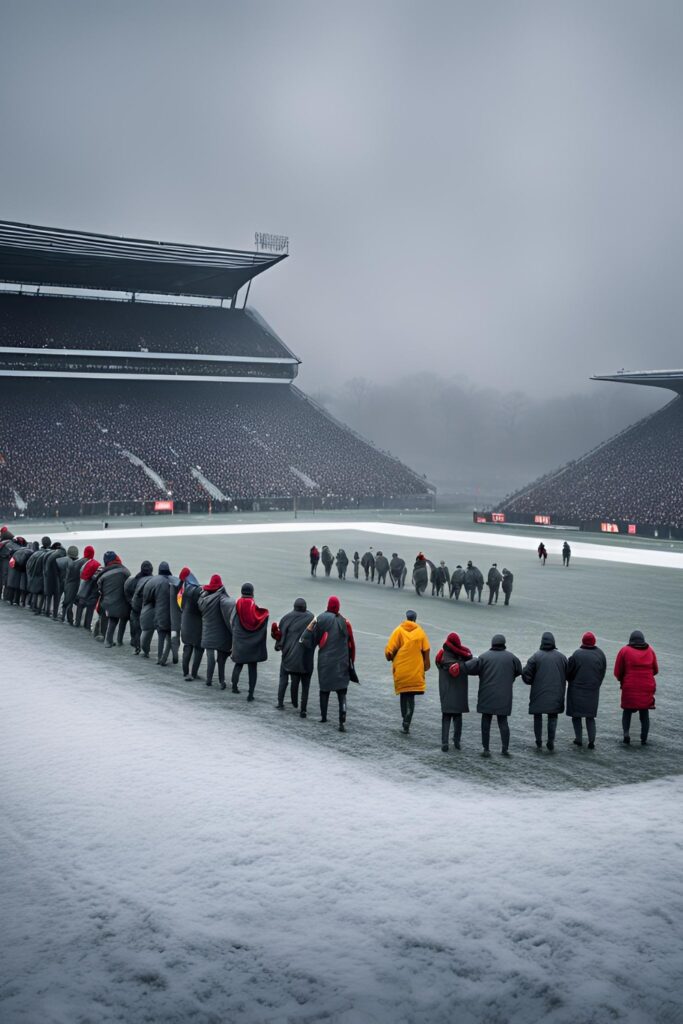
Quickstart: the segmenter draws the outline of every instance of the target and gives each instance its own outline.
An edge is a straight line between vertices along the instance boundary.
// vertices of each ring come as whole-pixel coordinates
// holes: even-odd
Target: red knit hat
[[[213,574],[210,579],[208,584],[204,585],[203,590],[209,592],[213,592],[218,590],[222,588],[223,584],[221,576],[217,574]]]
[[[183,581],[190,575],[191,571],[188,567],[183,567],[180,571],[179,576],[179,580]]]
[[[340,610],[340,601],[338,597],[334,596],[330,596],[328,600],[327,607],[327,611],[334,614],[338,614]]]
[[[583,634],[582,639],[582,645],[586,647],[594,647],[596,644],[596,638],[593,632],[588,631]]]
[[[447,637],[447,642],[457,647],[461,647],[461,640],[459,636],[456,632],[450,632]]]
[[[87,545],[84,549],[83,553],[84,557],[90,559],[94,558],[95,551],[93,546]]]

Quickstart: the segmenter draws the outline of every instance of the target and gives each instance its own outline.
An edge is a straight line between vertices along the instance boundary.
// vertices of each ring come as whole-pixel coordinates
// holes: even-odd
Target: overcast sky
[[[389,381],[416,367],[498,387],[557,393],[588,387],[588,374],[625,367],[681,366],[683,229],[682,168],[683,3],[660,0],[597,2],[336,2],[288,0],[241,2],[0,0],[0,218],[121,234],[251,248],[255,229],[290,234],[292,257],[255,283],[252,300],[304,361],[303,384],[312,390],[361,375]]]

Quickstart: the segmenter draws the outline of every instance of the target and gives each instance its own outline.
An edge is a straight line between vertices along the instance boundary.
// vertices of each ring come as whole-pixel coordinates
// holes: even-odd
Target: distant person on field
[[[484,583],[484,578],[481,570],[470,561],[468,561],[465,576],[465,587],[467,595],[470,601],[474,602],[475,598],[475,594],[478,595],[478,601],[480,604]]]
[[[568,542],[566,541],[563,543],[562,554],[563,567],[569,567],[569,565],[571,554],[571,548]]]
[[[497,563],[493,563],[487,574],[487,585],[489,589],[489,596],[488,603],[490,606],[493,602],[498,603],[499,592],[502,581],[502,575],[497,567]]]
[[[321,554],[321,558],[325,571],[325,576],[330,577],[332,567],[334,562],[334,559],[331,551],[327,545],[323,545]]]
[[[510,602],[510,598],[513,590],[514,576],[507,568],[503,568],[502,573],[502,589],[505,596],[504,604],[507,606]]]
[[[566,715],[571,717],[575,735],[574,744],[583,747],[582,723],[585,718],[589,749],[594,749],[596,736],[596,720],[601,686],[606,672],[606,659],[602,650],[596,646],[596,638],[593,632],[588,631],[583,634],[580,648],[574,651],[568,660],[567,675]]]
[[[314,545],[310,548],[309,555],[311,576],[316,576],[318,564],[320,560],[320,550]]]
[[[358,580],[359,576],[360,556],[357,550],[353,555],[353,568],[354,578]]]
[[[397,553],[392,553],[389,568],[392,586],[400,589],[404,587],[407,571],[405,560],[399,557]]]
[[[614,668],[614,674],[621,686],[621,697],[623,740],[624,744],[630,744],[630,726],[633,713],[638,710],[641,729],[641,745],[646,745],[648,737],[650,724],[649,712],[655,708],[656,679],[659,669],[655,651],[646,643],[643,633],[638,629],[631,633],[628,645],[621,648],[617,655]]]
[[[429,562],[421,551],[417,556],[414,564],[412,578],[417,596],[422,596],[426,589],[429,579],[429,572],[428,568]]]
[[[364,568],[366,582],[370,579],[374,583],[375,567],[375,558],[370,549],[363,554],[360,565]]]
[[[385,657],[392,665],[392,669],[395,693],[399,694],[403,733],[408,734],[415,708],[415,696],[424,693],[426,689],[425,673],[430,669],[430,646],[428,637],[422,628],[417,623],[417,612],[408,609],[405,619],[392,633],[385,649]]]
[[[349,561],[348,557],[344,549],[340,548],[337,553],[336,558],[336,564],[338,572],[338,576],[340,580],[345,580]]]
[[[541,560],[542,565],[545,566],[548,554],[544,542],[539,543],[537,551],[539,560]]]
[[[386,585],[386,580],[390,565],[389,561],[384,555],[382,551],[378,551],[375,558],[375,568],[377,576],[377,582],[378,584]]]
[[[466,576],[466,572],[459,563],[451,576],[450,585],[450,597],[454,597],[456,601],[458,601],[462,588],[465,584]]]

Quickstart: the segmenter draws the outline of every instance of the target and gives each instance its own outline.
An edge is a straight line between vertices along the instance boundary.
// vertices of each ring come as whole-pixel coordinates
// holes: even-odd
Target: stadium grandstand
[[[683,539],[683,370],[647,371],[622,371],[617,374],[594,376],[593,380],[665,388],[674,392],[677,396],[661,409],[629,427],[580,458],[543,477],[507,498],[494,510],[475,514],[475,521],[529,523],[546,526],[569,526],[611,533],[640,534]]]
[[[396,506],[431,507],[434,488],[409,468],[334,419],[293,385],[301,362],[247,301],[253,279],[283,259],[284,255],[162,243],[0,222],[0,509],[3,514],[60,515],[151,511],[170,508],[194,511],[287,507]]]

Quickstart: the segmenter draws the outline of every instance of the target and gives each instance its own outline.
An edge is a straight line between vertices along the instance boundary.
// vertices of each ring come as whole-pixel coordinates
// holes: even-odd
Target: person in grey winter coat
[[[513,587],[514,578],[513,573],[506,568],[503,568],[502,573],[502,589],[505,596],[504,605],[509,605]]]
[[[429,579],[429,565],[434,569],[433,564],[428,561],[424,555],[420,552],[417,556],[413,568],[412,579],[417,596],[422,596],[426,589]]]
[[[566,714],[571,717],[575,735],[574,744],[583,747],[582,720],[585,719],[589,750],[594,749],[596,736],[596,719],[599,701],[600,689],[606,673],[606,658],[604,652],[596,646],[596,637],[590,630],[583,634],[581,645],[568,659],[567,676]]]
[[[360,563],[364,570],[365,574],[365,580],[368,581],[374,582],[375,570],[375,558],[371,551],[366,551],[362,557]]]
[[[8,584],[9,568],[9,562],[15,551],[20,545],[15,544],[13,532],[4,525],[0,531],[0,599],[6,599],[5,590]]]
[[[447,752],[449,748],[449,736],[451,723],[453,724],[454,746],[456,750],[461,750],[462,714],[469,713],[468,692],[468,677],[464,669],[465,663],[472,658],[472,651],[462,644],[458,633],[452,632],[448,636],[436,657],[436,663],[439,673],[439,692],[442,715],[442,751]]]
[[[124,586],[124,595],[130,607],[130,643],[136,655],[141,654],[141,616],[144,597],[144,588],[146,584],[153,576],[153,564],[145,559],[141,564],[140,571],[134,576],[129,576],[126,580]],[[153,612],[150,608],[149,614],[151,625],[153,629]]]
[[[29,558],[26,569],[27,577],[27,589],[33,613],[37,615],[41,612],[44,599],[43,572],[43,564],[51,549],[51,539],[46,536],[41,539],[41,547]]]
[[[324,568],[326,577],[330,576],[332,567],[334,562],[334,559],[331,551],[327,545],[323,545],[321,553],[321,558]]]
[[[392,586],[401,589],[405,586],[405,582],[407,571],[405,560],[399,557],[397,553],[393,553],[389,565],[389,570]]]
[[[116,632],[116,642],[118,646],[123,646],[123,638],[130,613],[130,606],[125,595],[125,583],[131,573],[114,551],[106,551],[103,556],[103,564],[96,574],[95,579],[98,590],[101,614],[106,622],[106,630],[104,634],[105,647],[110,648],[114,647],[114,637]]]
[[[73,601],[77,592],[77,584],[73,579],[73,575],[72,568],[78,559],[78,547],[71,545],[67,550],[64,556],[57,559],[56,564],[57,571],[59,578],[60,591],[62,598],[60,618],[63,624],[66,618],[67,604],[67,594],[66,589],[67,583],[67,579],[70,578],[70,592],[74,594],[69,604],[73,605]],[[71,611],[71,620],[73,619],[73,615]]]
[[[241,596],[235,603],[232,619],[232,646],[231,657],[234,664],[232,675],[232,692],[239,693],[238,683],[243,667],[247,666],[249,687],[247,701],[253,703],[257,676],[257,664],[267,660],[267,627],[269,616],[269,609],[261,608],[254,602],[254,586],[250,583],[244,583],[241,588]]]
[[[95,575],[101,564],[94,556],[94,548],[89,544],[84,549],[84,556],[86,560],[81,569],[79,584],[76,601],[75,627],[80,628],[81,622],[86,630],[90,631],[97,601],[97,589]]]
[[[450,584],[450,591],[449,596],[457,601],[458,600],[463,586],[464,586],[466,573],[460,564],[458,564],[451,577]]]
[[[277,701],[276,707],[281,711],[285,706],[284,702],[288,684],[291,678],[291,701],[294,708],[299,708],[299,689],[301,685],[301,699],[300,718],[306,718],[310,683],[313,669],[314,653],[312,649],[299,643],[301,636],[314,617],[307,607],[306,601],[300,597],[294,601],[293,610],[284,615],[279,623],[273,623],[271,634],[276,641],[275,650],[282,653]]]
[[[198,601],[199,610],[202,617],[202,626],[201,645],[206,650],[207,664],[206,686],[211,686],[215,668],[217,664],[219,684],[222,690],[226,690],[225,675],[225,665],[232,649],[233,640],[232,633],[232,621],[235,602],[230,598],[225,589],[220,575],[213,574],[208,584],[204,585]]]
[[[23,537],[18,536],[12,540],[13,550],[8,562],[8,570],[4,596],[9,603],[24,606],[26,599],[26,565],[32,553]]]
[[[500,587],[502,580],[502,575],[497,567],[497,563],[493,563],[488,572],[487,579],[487,585],[489,589],[489,597],[488,604],[498,603],[498,599]]]
[[[353,567],[354,579],[359,579],[360,556],[358,551],[355,551],[353,555]]]
[[[43,573],[43,589],[44,599],[42,611],[45,617],[51,617],[57,621],[62,591],[62,583],[57,564],[58,560],[66,556],[66,551],[60,541],[56,541],[51,545],[51,549],[45,556],[42,563]]]
[[[384,555],[382,551],[378,551],[375,558],[375,569],[377,577],[377,584],[386,585],[386,580],[390,565],[389,561]]]
[[[465,587],[467,595],[470,601],[474,603],[475,597],[476,593],[480,604],[484,583],[484,579],[483,575],[478,567],[474,566],[472,562],[468,560],[465,576]]]
[[[568,542],[566,540],[563,544],[562,553],[562,557],[563,567],[569,567],[570,560],[571,556],[571,548]]]
[[[178,631],[178,623],[172,621],[172,611],[171,602],[175,600],[177,609],[177,589],[179,585],[179,579],[173,575],[167,562],[162,560],[159,564],[157,575],[150,578],[144,586],[141,619],[141,645],[143,656],[148,659],[154,630],[157,632],[157,665],[165,665],[168,654],[166,650],[167,642],[170,649],[171,631]],[[177,663],[178,655],[176,646],[173,661]]]
[[[523,670],[522,676],[524,683],[530,686],[529,712],[534,718],[534,731],[537,749],[542,748],[543,715],[547,715],[547,749],[553,752],[558,716],[564,711],[567,670],[567,658],[556,648],[554,636],[549,632],[543,632],[540,647],[528,660]]]
[[[346,702],[348,687],[351,677],[351,666],[355,658],[355,645],[351,623],[340,614],[340,603],[338,597],[332,595],[328,600],[327,609],[308,624],[300,639],[301,644],[312,651],[318,648],[318,677],[320,692],[321,722],[326,722],[330,695],[333,692],[337,694],[339,709],[339,732],[346,732]]]
[[[63,591],[61,597],[61,622],[74,626],[74,609],[79,585],[81,578],[81,570],[87,561],[86,557],[78,558],[78,548],[73,545],[67,551],[66,565],[63,571]]]
[[[345,580],[349,560],[345,550],[340,548],[337,553],[336,558],[336,564],[338,572],[338,576],[340,580]]]
[[[196,680],[204,651],[202,644],[202,617],[199,608],[199,601],[202,591],[198,580],[188,567],[183,567],[179,574],[181,585],[179,594],[181,613],[180,638],[183,644],[182,663],[182,670],[185,681]]]
[[[463,668],[467,675],[475,675],[479,677],[477,712],[482,716],[481,724],[483,749],[482,756],[489,757],[490,732],[493,715],[496,715],[501,738],[503,755],[509,756],[510,731],[507,717],[511,714],[514,680],[523,673],[521,663],[517,657],[506,649],[506,642],[504,634],[495,634],[492,639],[490,650],[466,662]]]

